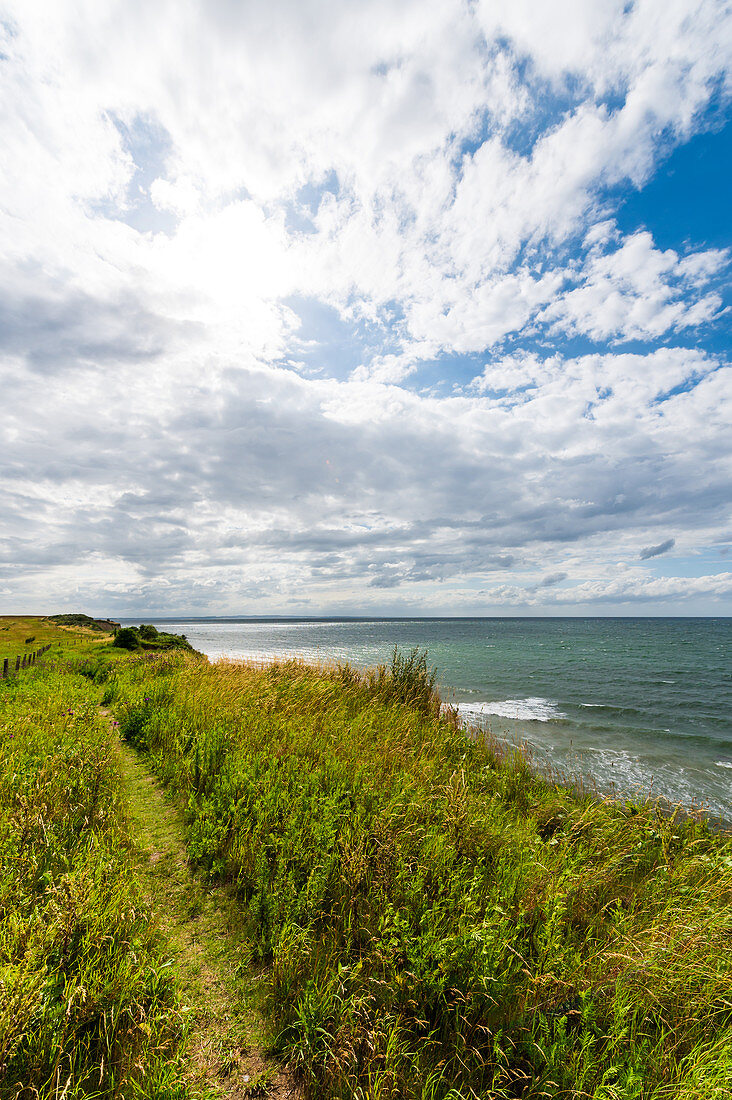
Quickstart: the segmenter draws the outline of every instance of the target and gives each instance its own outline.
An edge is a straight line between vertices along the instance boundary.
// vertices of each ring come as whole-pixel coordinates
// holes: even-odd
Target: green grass
[[[130,841],[108,726],[98,713],[98,691],[90,680],[68,668],[29,670],[0,684],[0,1096],[9,1098],[158,1097],[173,1100],[187,1096],[178,1049],[185,1027],[169,964],[161,951],[131,863]]]
[[[297,1097],[291,1078],[262,1053],[259,973],[249,965],[250,949],[240,930],[242,911],[228,890],[209,886],[192,873],[183,842],[180,810],[164,795],[134,752],[122,744],[109,712],[99,706],[106,682],[127,654],[92,636],[63,633],[64,647],[49,652],[50,661],[0,682],[0,1096],[8,1100],[154,1097],[160,1100],[212,1100],[220,1096]],[[23,619],[13,621],[14,632],[23,631]]]
[[[347,667],[316,670],[294,662],[258,669],[232,665],[207,666],[173,656],[136,658],[118,665],[105,690],[129,741],[149,754],[150,763],[183,801],[190,856],[211,879],[228,881],[237,893],[251,953],[267,968],[266,991],[273,1047],[298,1067],[312,1098],[593,1098],[597,1100],[704,1100],[732,1095],[732,843],[700,821],[665,815],[651,805],[613,805],[578,796],[535,775],[521,756],[465,733],[438,712],[426,667],[416,655],[365,677]]]
[[[103,644],[111,640],[111,635],[98,634],[87,629],[64,626],[43,617],[35,616],[0,616],[0,664],[5,657],[12,658],[37,650],[48,644],[53,646],[48,656],[87,650],[92,642]],[[26,644],[26,639],[32,636],[34,641]]]
[[[89,641],[49,667],[27,670],[0,687],[0,1098],[157,1097],[287,1095],[292,1084],[261,1056],[260,1007],[267,1013],[269,1047],[297,1071],[310,1097],[427,1100],[523,1097],[610,1100],[721,1100],[732,1095],[732,841],[698,820],[665,815],[653,806],[602,804],[539,778],[522,756],[459,729],[452,715],[442,716],[424,657],[395,654],[391,667],[362,674],[347,666],[317,669],[294,662],[263,668],[208,664],[181,653],[129,655]],[[99,701],[113,708],[131,747],[120,755]],[[155,768],[176,802],[165,801],[140,761]],[[124,791],[128,792],[135,823],[135,846]],[[180,842],[183,816],[188,860]]]
[[[259,974],[249,965],[250,950],[242,925],[242,912],[230,890],[205,883],[191,871],[183,841],[182,815],[177,805],[162,792],[132,748],[120,745],[120,764],[133,820],[138,857],[137,866],[149,904],[158,917],[161,934],[175,961],[176,983],[188,1023],[185,1075],[196,1096],[263,1096],[264,1083],[293,1099],[297,1093],[280,1069],[262,1056],[263,1041]]]

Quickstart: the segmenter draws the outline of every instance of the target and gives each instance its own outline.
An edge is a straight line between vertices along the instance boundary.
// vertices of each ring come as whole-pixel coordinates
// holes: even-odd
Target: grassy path
[[[139,854],[139,866],[147,896],[171,952],[176,961],[184,1004],[191,1010],[191,1029],[187,1047],[193,1092],[205,1097],[269,1097],[273,1100],[295,1100],[303,1095],[294,1080],[276,1065],[267,1061],[262,1052],[263,1021],[258,1008],[258,980],[250,965],[245,941],[238,929],[238,912],[224,888],[205,888],[191,872],[187,860],[180,812],[131,748],[119,742],[120,767],[126,786]]]

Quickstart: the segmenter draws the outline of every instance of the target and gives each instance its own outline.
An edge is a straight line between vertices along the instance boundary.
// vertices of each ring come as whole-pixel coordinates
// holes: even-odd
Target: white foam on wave
[[[603,708],[607,705],[603,704],[581,703],[580,706],[587,708]]]
[[[535,721],[546,722],[565,719],[566,715],[560,710],[557,704],[549,700],[537,697],[520,699],[511,699],[491,702],[473,703],[459,703],[456,708],[466,721],[492,716],[527,721]]]
[[[715,762],[716,766],[732,770],[732,761],[719,761]]]

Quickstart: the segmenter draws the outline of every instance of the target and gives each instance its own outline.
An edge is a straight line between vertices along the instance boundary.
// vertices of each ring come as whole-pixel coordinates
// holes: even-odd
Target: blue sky
[[[328,2],[111,4],[0,2],[1,132],[6,170],[0,183],[0,384],[3,393],[0,558],[0,611],[81,609],[102,613],[729,614],[732,604],[730,497],[730,217],[732,18],[723,0],[563,0],[538,6],[528,0],[365,0],[357,6]]]

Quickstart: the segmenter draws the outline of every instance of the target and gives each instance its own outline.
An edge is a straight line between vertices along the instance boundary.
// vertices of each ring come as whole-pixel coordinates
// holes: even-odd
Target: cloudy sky
[[[102,613],[728,614],[732,613],[730,230],[732,14],[723,0],[316,0],[0,0],[0,611],[83,610]]]

